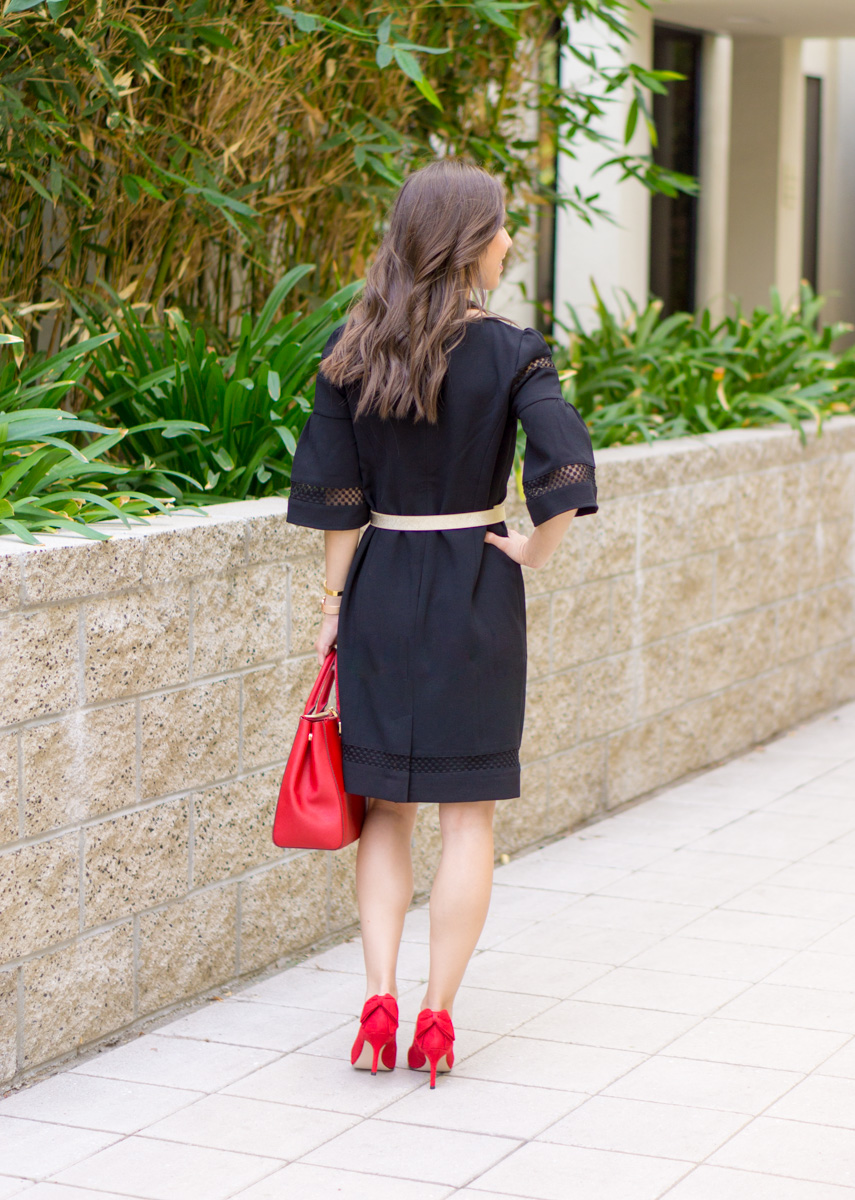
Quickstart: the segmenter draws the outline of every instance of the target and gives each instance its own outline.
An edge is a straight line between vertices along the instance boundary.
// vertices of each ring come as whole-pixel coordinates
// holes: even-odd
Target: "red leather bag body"
[[[273,842],[279,847],[335,850],[350,844],[359,837],[365,812],[365,798],[347,793],[344,789],[339,715],[336,707],[328,707],[336,670],[336,654],[334,650],[328,655],[314,684],[299,725],[282,780],[273,826]]]

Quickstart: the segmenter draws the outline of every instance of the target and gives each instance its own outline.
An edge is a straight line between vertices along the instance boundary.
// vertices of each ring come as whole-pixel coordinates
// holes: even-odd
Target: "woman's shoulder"
[[[494,346],[500,345],[509,354],[524,364],[534,359],[551,355],[550,349],[543,335],[533,328],[522,326],[498,314],[487,313],[471,320],[470,324],[479,328],[480,335]]]

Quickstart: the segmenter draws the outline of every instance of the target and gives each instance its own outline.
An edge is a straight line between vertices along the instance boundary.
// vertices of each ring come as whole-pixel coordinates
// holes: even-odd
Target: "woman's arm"
[[[536,526],[531,536],[527,537],[515,530],[509,530],[507,538],[488,531],[485,536],[485,541],[496,546],[521,565],[536,569],[544,566],[557,548],[577,511],[574,509],[557,515]]]
[[[343,590],[359,539],[359,529],[349,530],[327,530],[324,535],[325,547],[326,583],[328,588],[337,591]],[[324,613],[315,647],[318,654],[319,665],[322,665],[326,656],[337,641],[339,617]]]

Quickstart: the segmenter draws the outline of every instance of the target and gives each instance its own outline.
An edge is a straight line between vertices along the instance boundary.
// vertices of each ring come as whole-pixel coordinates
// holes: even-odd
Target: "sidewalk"
[[[457,1066],[429,1092],[425,1075],[402,1069],[373,1078],[348,1066],[362,995],[360,943],[355,940],[0,1101],[0,1200],[102,1200],[127,1196],[159,1200],[436,1200],[453,1195],[478,1200],[724,1200],[855,1200],[855,703],[761,749],[498,869],[491,915],[455,1010]],[[398,1061],[404,1063],[427,967],[427,912],[409,913],[400,963],[402,1023]]]

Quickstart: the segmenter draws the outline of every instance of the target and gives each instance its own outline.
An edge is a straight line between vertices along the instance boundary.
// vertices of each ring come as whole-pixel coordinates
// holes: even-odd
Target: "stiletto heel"
[[[437,1072],[449,1072],[453,1066],[454,1061],[453,1046],[455,1035],[452,1021],[447,1010],[436,1011],[425,1009],[418,1016],[413,1043],[408,1051],[408,1064],[411,1069],[424,1070],[429,1063],[430,1075],[430,1088],[435,1089]]]
[[[391,1070],[395,1068],[397,1054],[396,1035],[398,1024],[398,1007],[395,998],[388,994],[372,996],[366,1001],[361,1014],[361,1026],[351,1053],[351,1065],[357,1069],[370,1069],[373,1076],[378,1069]]]

